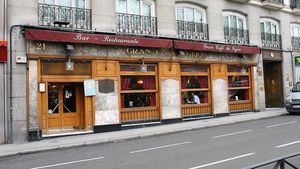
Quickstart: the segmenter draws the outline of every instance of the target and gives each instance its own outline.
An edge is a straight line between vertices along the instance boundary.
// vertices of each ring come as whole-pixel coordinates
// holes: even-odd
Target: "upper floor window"
[[[41,4],[42,3],[52,5],[64,6],[73,7],[82,8],[86,8],[87,4],[86,5],[86,0],[42,0]]]
[[[39,0],[38,12],[39,18],[39,25],[50,26],[56,26],[77,29],[91,29],[91,11],[88,6],[89,6],[89,0]]]
[[[116,0],[116,7],[117,5],[116,11],[119,13],[133,14],[137,15],[150,16],[155,16],[155,9],[154,11],[155,4],[153,0]]]
[[[261,31],[261,32],[266,33],[275,34],[279,34],[279,25],[277,21],[269,19],[262,19],[260,23]]]
[[[270,48],[275,48],[280,49],[281,47],[281,37],[279,29],[279,23],[276,21],[272,19],[266,18],[264,18],[260,20],[261,34],[262,43],[263,47]]]
[[[177,33],[180,38],[196,39],[207,40],[208,40],[208,27],[206,23],[206,10],[202,7],[190,4],[182,3],[177,3],[176,6],[176,11],[177,29]]]
[[[224,33],[225,41],[227,42],[234,43],[247,44],[249,43],[249,39],[246,21],[246,17],[245,16],[235,12],[231,12],[227,11],[225,12],[223,12],[223,21]]]
[[[300,48],[300,24],[291,24],[291,30],[292,42],[292,46],[293,50],[299,50]]]
[[[206,23],[206,14],[205,9],[194,5],[181,3],[177,3],[179,4],[176,4],[176,20],[183,21],[199,23]]]
[[[155,4],[154,0],[116,0],[116,14],[117,26],[116,30],[118,33],[133,34],[157,35],[157,21],[155,15]]]

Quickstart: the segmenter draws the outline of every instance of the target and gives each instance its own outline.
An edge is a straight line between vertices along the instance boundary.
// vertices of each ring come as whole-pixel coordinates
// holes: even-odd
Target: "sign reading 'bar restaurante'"
[[[153,48],[161,48],[170,49],[172,48],[182,50],[189,50],[202,51],[215,52],[230,53],[253,54],[260,54],[260,48],[256,47],[237,45],[221,44],[204,42],[200,42],[184,41],[168,39],[150,38],[146,38],[127,36],[122,36],[102,34],[77,33],[73,32],[52,31],[48,30],[30,29],[25,29],[25,38],[30,40],[34,40],[56,42],[82,43],[97,44],[105,45],[128,46],[140,47]]]

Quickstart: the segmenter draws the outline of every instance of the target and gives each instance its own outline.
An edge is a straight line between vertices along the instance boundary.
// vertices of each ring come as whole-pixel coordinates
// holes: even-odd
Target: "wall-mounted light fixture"
[[[68,57],[68,61],[64,64],[66,64],[66,70],[70,71],[73,70],[74,70],[74,61],[73,63],[70,59],[70,52],[74,50],[74,46],[71,44],[67,44],[65,47],[66,52]]]
[[[140,71],[143,72],[147,72],[147,66],[144,62],[144,58],[142,61],[142,63],[140,67]]]
[[[70,71],[73,70],[74,70],[74,61],[73,63],[70,59],[70,56],[68,60],[66,63],[66,70]]]

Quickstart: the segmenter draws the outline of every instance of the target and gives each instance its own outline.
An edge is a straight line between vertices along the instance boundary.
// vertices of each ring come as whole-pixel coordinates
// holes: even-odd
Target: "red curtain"
[[[199,80],[200,88],[208,88],[208,78],[206,76],[202,76],[198,78]]]

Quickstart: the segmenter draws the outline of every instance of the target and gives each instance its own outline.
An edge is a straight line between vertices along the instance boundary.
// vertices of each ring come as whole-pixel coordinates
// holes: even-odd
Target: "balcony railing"
[[[291,2],[290,6],[292,9],[296,8],[300,8],[300,0],[291,0]]]
[[[132,34],[151,35],[157,35],[157,19],[156,17],[152,17],[139,15],[130,14],[120,13],[116,13],[117,25],[117,33]]]
[[[293,50],[300,50],[300,37],[292,37],[292,46]]]
[[[280,4],[284,4],[284,0],[260,0],[263,2],[268,2]]]
[[[56,26],[75,29],[85,29],[90,30],[91,28],[91,10],[89,9],[70,7],[66,6],[62,6],[46,4],[41,4],[41,2],[38,6],[38,9],[39,25],[46,26]]]
[[[232,43],[245,44],[249,44],[249,31],[245,29],[241,29],[226,27],[224,27],[224,37],[226,42]]]
[[[177,33],[179,38],[195,39],[200,40],[207,40],[209,39],[208,30],[208,24],[203,23],[189,22],[185,21],[181,21],[177,20]]]
[[[262,44],[264,48],[280,49],[281,49],[281,35],[279,34],[266,33],[262,32],[261,34]]]

